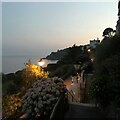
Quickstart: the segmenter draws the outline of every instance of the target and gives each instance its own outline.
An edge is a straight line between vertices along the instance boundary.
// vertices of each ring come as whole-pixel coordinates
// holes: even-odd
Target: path
[[[105,120],[105,117],[104,116],[97,107],[94,107],[96,106],[91,104],[85,103],[87,104],[83,103],[79,103],[81,102],[81,100],[79,100],[79,98],[81,99],[82,96],[81,95],[80,92],[81,94],[82,90],[80,88],[80,84],[83,85],[82,89],[83,87],[85,90],[84,86],[84,82],[81,78],[81,81],[76,82],[75,76],[72,84],[72,80],[70,78],[66,80],[65,80],[64,84],[65,83],[67,88],[70,90],[72,90],[74,94],[74,98],[76,101],[76,98],[79,102],[78,104],[78,101],[76,104],[74,100],[71,101],[70,95],[69,97],[68,95],[69,103],[69,110],[66,114],[64,118],[66,118],[63,120],[75,120],[73,119],[80,120]],[[80,95],[80,97],[79,95],[78,97],[79,93]]]
[[[84,120],[105,120],[105,118],[103,114],[99,111],[100,110],[93,105],[89,104],[78,103],[80,104],[76,103],[70,103],[69,106],[70,104],[69,110],[66,114],[65,116],[65,120],[69,119],[73,120],[71,119]]]
[[[85,90],[85,84],[82,78],[78,80],[77,81],[77,77],[75,76],[71,76],[73,77],[70,77],[64,81],[64,83],[66,86],[68,90],[72,95],[73,93],[73,95],[76,100],[80,102],[84,102]],[[72,101],[73,100],[71,96],[68,96],[69,101]]]

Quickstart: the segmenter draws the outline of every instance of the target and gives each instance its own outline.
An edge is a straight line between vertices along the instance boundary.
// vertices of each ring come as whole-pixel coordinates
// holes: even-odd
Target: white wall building
[[[99,38],[96,39],[98,40],[93,39],[95,40],[90,40],[90,44],[85,45],[87,49],[91,48],[95,49],[98,44],[99,46],[100,42]]]
[[[90,40],[90,46],[91,48],[95,48],[96,46],[100,44],[100,41],[97,37],[97,40],[93,39],[95,40]]]

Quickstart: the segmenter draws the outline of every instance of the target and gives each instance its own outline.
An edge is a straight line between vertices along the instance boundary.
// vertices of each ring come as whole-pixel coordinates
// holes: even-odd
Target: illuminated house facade
[[[100,43],[100,41],[97,37],[97,40],[93,39],[95,40],[90,40],[90,44],[86,45],[85,45],[87,49],[91,48],[95,49],[97,45],[101,44]]]

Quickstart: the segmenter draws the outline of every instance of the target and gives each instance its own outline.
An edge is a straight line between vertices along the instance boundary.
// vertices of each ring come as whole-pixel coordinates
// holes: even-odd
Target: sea
[[[25,68],[25,63],[27,63],[30,59],[31,63],[32,63],[36,65],[38,65],[37,61],[42,58],[39,56],[2,56],[2,73],[6,74],[10,73],[14,73],[18,71],[19,70],[21,70]],[[53,60],[43,59],[45,63],[43,66],[43,67],[47,67],[48,64],[53,63],[55,63],[59,60]]]

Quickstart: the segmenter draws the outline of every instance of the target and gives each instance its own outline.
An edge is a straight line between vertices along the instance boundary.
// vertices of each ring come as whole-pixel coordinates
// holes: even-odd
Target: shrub
[[[65,92],[66,90],[66,88],[62,79],[60,78],[55,77],[53,78],[43,78],[35,82],[29,90],[28,88],[28,90],[23,98],[23,106],[22,111],[25,113],[29,116],[36,117],[34,116],[39,115],[43,114],[47,116],[50,115],[51,112],[54,106],[61,94]]]
[[[22,102],[22,101],[20,93],[16,93],[18,94],[8,95],[3,96],[3,100],[2,107],[3,113],[2,111],[3,115],[3,119],[4,117],[7,118],[8,118],[17,112],[19,108],[20,110]]]
[[[94,78],[90,86],[90,90],[89,88],[91,98],[97,102],[101,107],[104,107],[108,105],[109,103],[109,94],[110,90],[109,92],[108,82],[108,78],[104,76],[98,76]]]

